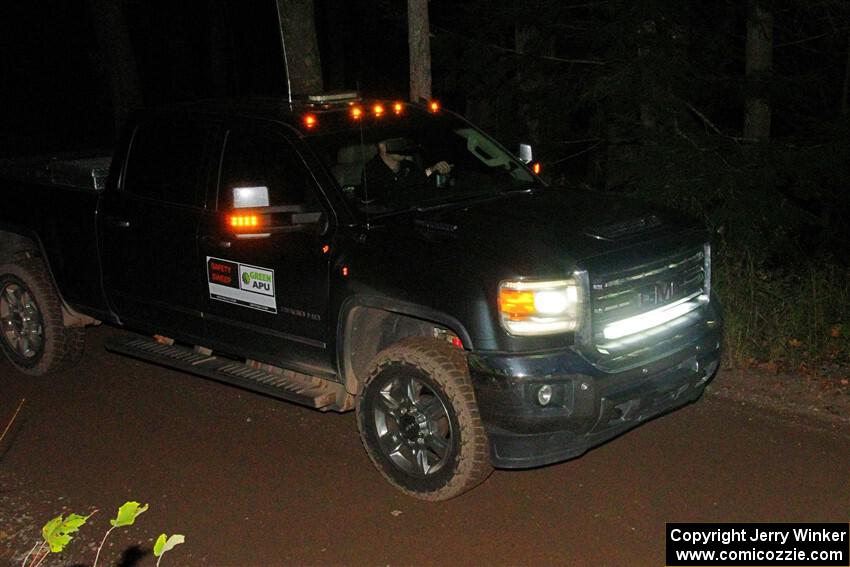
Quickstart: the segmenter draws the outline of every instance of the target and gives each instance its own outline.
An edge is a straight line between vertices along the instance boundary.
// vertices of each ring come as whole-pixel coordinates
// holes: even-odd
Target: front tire
[[[84,328],[64,327],[61,304],[48,273],[41,262],[35,259],[28,259],[17,263],[0,266],[0,347],[8,360],[21,372],[31,375],[42,375],[56,372],[75,365],[81,358],[84,348]]]
[[[438,501],[450,499],[467,491],[484,481],[492,471],[489,459],[489,442],[480,418],[463,351],[440,341],[419,337],[402,340],[378,354],[372,364],[357,405],[357,421],[363,443],[373,463],[389,482],[410,496],[425,500]]]

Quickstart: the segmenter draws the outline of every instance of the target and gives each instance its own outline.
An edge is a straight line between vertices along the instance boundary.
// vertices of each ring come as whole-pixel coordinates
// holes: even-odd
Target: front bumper
[[[477,352],[469,355],[469,367],[481,415],[490,440],[492,465],[501,468],[528,468],[570,459],[652,418],[697,400],[719,365],[722,324],[719,317],[695,330],[694,338],[673,352],[649,362],[614,373],[605,372],[594,366],[574,348],[531,354]],[[537,393],[542,385],[552,386],[552,400],[544,407],[537,400]]]

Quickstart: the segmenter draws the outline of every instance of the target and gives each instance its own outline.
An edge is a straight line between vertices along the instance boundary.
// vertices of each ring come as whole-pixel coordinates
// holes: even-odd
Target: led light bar
[[[667,323],[685,315],[701,307],[707,299],[701,290],[673,303],[651,311],[606,325],[603,331],[604,339],[613,340],[643,332]]]

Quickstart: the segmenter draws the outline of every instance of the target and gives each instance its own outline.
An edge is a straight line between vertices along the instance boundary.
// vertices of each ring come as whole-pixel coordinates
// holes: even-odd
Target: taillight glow
[[[440,104],[437,100],[433,100],[429,102],[428,107],[431,112],[435,113],[439,111],[440,109]]]
[[[456,347],[462,349],[464,348],[462,340],[458,337],[456,336],[452,336],[451,339],[451,344]]]
[[[308,114],[303,117],[303,122],[306,128],[311,129],[316,126],[317,122],[316,116],[312,114]]]
[[[240,229],[257,227],[260,226],[260,218],[256,215],[231,215],[229,218],[229,223],[231,227]]]

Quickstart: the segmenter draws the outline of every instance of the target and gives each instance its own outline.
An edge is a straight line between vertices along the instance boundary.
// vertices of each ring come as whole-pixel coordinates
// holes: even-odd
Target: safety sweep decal
[[[212,299],[273,313],[277,313],[275,294],[275,287],[274,270],[211,257],[207,257],[207,265],[209,292]]]

